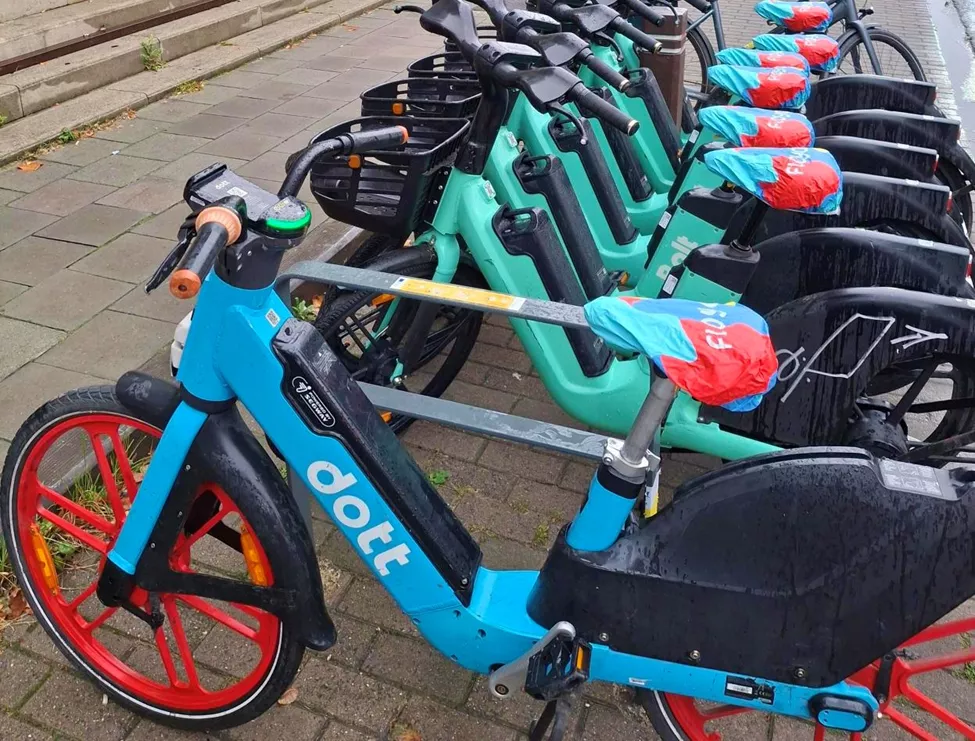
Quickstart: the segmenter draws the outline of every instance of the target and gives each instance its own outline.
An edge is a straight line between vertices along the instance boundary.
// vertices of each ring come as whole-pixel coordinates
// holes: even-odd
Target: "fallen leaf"
[[[312,299],[311,303],[314,308],[319,309],[321,308],[323,301],[323,295],[317,295]]]
[[[42,167],[42,163],[38,161],[34,160],[30,160],[22,162],[18,165],[17,169],[24,172],[34,172]]]
[[[343,24],[343,28],[349,31],[353,32],[358,30],[358,26],[353,25],[349,24]]]
[[[421,735],[418,731],[407,725],[400,723],[396,723],[392,729],[392,737],[393,741],[423,741]]]
[[[294,687],[290,687],[284,692],[278,700],[276,704],[284,706],[294,703],[298,697],[298,690]]]
[[[10,593],[8,612],[8,619],[15,620],[24,614],[28,609],[27,603],[20,589],[16,587]]]

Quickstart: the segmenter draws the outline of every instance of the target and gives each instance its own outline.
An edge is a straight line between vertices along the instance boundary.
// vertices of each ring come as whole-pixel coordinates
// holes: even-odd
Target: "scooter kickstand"
[[[575,689],[556,699],[548,702],[539,718],[532,723],[529,733],[529,741],[556,741],[562,740],[568,728],[569,720],[574,710],[580,692],[581,684]],[[552,733],[546,735],[550,727]]]
[[[562,621],[555,624],[542,638],[520,657],[494,670],[488,677],[489,689],[493,696],[500,699],[510,698],[512,691],[524,687],[528,671],[529,663],[532,657],[544,649],[553,639],[558,638],[573,640],[576,634],[574,626],[568,622]]]

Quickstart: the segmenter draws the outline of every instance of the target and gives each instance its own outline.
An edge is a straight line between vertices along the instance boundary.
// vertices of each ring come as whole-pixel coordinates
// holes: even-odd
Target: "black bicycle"
[[[840,60],[834,74],[873,74],[926,81],[926,76],[919,58],[902,38],[883,28],[863,21],[875,11],[869,7],[857,8],[855,0],[827,0],[832,10],[831,28],[842,23],[843,31],[838,40],[840,47]],[[705,25],[710,19],[718,51],[727,48],[722,19],[720,0],[686,0],[688,4],[703,14],[688,24],[687,40],[693,52],[685,57],[685,86],[692,97],[706,96],[710,87],[707,81],[707,68],[718,63],[714,46],[705,31]],[[785,33],[783,29],[775,28],[769,33]],[[666,4],[666,0],[657,0],[658,4]]]

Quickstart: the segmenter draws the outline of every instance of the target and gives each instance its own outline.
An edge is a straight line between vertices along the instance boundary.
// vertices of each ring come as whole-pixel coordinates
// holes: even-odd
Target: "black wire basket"
[[[376,116],[403,115],[428,118],[466,118],[472,116],[480,100],[480,86],[477,80],[433,76],[429,77],[413,77],[381,84],[366,91],[361,96],[361,116]]]
[[[476,79],[476,74],[471,66],[459,52],[453,51],[432,54],[414,61],[407,68],[408,76],[413,77],[434,77],[447,78],[452,77],[462,79]]]
[[[337,125],[317,135],[311,144],[347,133],[394,125],[405,126],[410,134],[408,142],[395,150],[385,150],[322,158],[315,163],[311,171],[311,190],[323,210],[331,218],[374,232],[397,237],[406,237],[420,226],[431,190],[435,184],[447,175],[470,124],[467,119],[449,118],[369,117],[356,119]]]

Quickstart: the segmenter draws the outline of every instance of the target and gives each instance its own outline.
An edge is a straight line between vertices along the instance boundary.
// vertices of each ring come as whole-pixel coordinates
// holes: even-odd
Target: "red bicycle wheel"
[[[878,719],[867,732],[840,734],[809,722],[808,731],[799,736],[793,723],[789,728],[788,739],[807,738],[811,741],[846,738],[852,741],[895,738],[910,738],[922,741],[942,741],[948,738],[975,739],[975,727],[962,718],[969,714],[970,701],[960,703],[959,698],[970,695],[975,678],[975,653],[970,636],[975,630],[975,617],[951,617],[923,631],[906,643],[888,659],[890,679],[888,696],[881,699]],[[742,741],[753,738],[745,728],[761,722],[756,712],[734,706],[705,703],[683,696],[649,691],[642,698],[654,727],[665,741]],[[853,675],[848,681],[873,689],[876,685],[882,662],[877,661]],[[964,607],[955,612],[972,612]]]
[[[223,727],[247,721],[274,701],[292,678],[302,651],[286,635],[279,618],[257,608],[182,594],[149,593],[137,588],[131,599],[137,607],[163,615],[163,625],[156,629],[123,608],[105,607],[95,593],[100,572],[137,492],[160,431],[122,411],[114,411],[115,397],[106,389],[108,403],[92,405],[90,390],[81,399],[63,398],[69,407],[86,406],[49,420],[46,406],[24,425],[31,438],[23,445],[20,433],[14,442],[4,475],[4,529],[17,573],[32,610],[62,651],[118,700],[159,721],[182,727]],[[231,498],[217,484],[199,486],[183,530],[168,558],[174,571],[208,573],[268,586],[275,580],[264,548]]]

